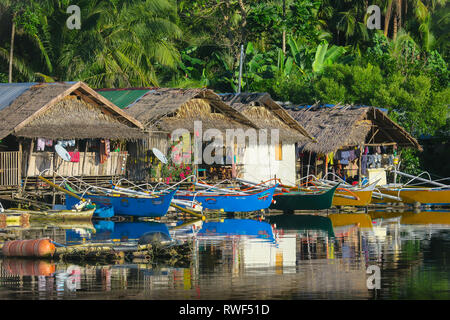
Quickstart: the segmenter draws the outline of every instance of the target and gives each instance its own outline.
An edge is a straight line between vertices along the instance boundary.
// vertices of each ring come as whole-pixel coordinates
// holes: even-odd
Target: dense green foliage
[[[349,103],[387,107],[391,116],[415,136],[431,135],[444,130],[448,116],[448,105],[450,97],[448,63],[449,54],[448,37],[450,10],[446,0],[377,0],[370,3],[366,0],[168,0],[0,0],[0,82],[8,82],[10,63],[12,82],[82,80],[94,87],[164,86],[179,87],[208,87],[220,92],[238,91],[240,48],[244,44],[245,56],[241,86],[243,91],[268,91],[276,99],[299,104],[328,103]],[[366,26],[368,4],[377,4],[381,9],[381,30],[369,30]],[[81,30],[69,30],[65,23],[70,14],[66,12],[68,5],[77,4],[81,10]],[[418,165],[417,157],[411,154],[409,168]]]

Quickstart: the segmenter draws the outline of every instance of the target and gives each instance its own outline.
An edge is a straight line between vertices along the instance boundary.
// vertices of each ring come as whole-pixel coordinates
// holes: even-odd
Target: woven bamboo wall
[[[21,152],[17,151],[11,152],[0,152],[0,186],[16,186],[20,185],[21,174],[20,171],[20,166]]]
[[[57,157],[56,171],[59,175],[66,176],[107,176],[124,175],[126,171],[126,161],[128,156],[127,152],[110,152],[110,158],[102,164],[98,161],[98,152],[80,152],[80,162],[71,162],[63,161],[61,158]],[[53,152],[40,152],[32,154],[29,163],[27,173],[29,177],[37,176],[46,169],[53,170]],[[45,173],[44,176],[52,176],[51,171]]]

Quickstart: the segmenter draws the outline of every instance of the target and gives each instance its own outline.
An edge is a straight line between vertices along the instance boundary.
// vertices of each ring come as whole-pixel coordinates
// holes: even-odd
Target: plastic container
[[[11,257],[51,257],[55,252],[55,245],[48,239],[37,239],[35,240],[19,240],[9,241],[4,244],[2,251],[4,256]]]

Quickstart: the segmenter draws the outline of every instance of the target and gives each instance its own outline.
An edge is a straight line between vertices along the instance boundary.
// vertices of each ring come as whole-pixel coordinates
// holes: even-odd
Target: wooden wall
[[[16,186],[20,185],[21,175],[20,160],[21,162],[22,153],[19,151],[13,151],[9,152],[0,152],[0,186]]]
[[[128,156],[127,152],[122,151],[122,152],[110,152],[110,158],[102,164],[100,164],[98,158],[99,156],[98,152],[80,152],[80,162],[70,162],[64,161],[57,155],[56,171],[59,175],[66,176],[106,176],[125,175],[126,171],[126,163]],[[28,167],[26,171],[29,177],[37,176],[46,169],[53,170],[53,159],[54,153],[50,152],[35,152],[31,155]],[[45,172],[44,176],[52,176],[52,172]]]

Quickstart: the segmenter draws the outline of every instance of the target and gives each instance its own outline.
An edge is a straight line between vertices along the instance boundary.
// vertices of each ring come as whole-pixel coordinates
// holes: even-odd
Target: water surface
[[[47,236],[62,244],[70,244],[85,241],[109,241],[133,243],[143,234],[153,232],[181,241],[193,241],[194,252],[191,264],[181,266],[155,265],[133,261],[112,265],[70,264],[53,261],[38,261],[14,259],[0,259],[0,299],[193,299],[405,299],[450,299],[450,212],[392,213],[379,211],[366,214],[351,214],[267,216],[262,219],[220,219],[178,227],[178,223],[98,221],[77,225],[9,226],[1,231],[19,233],[23,239]],[[380,289],[368,289],[369,266],[380,267]]]

